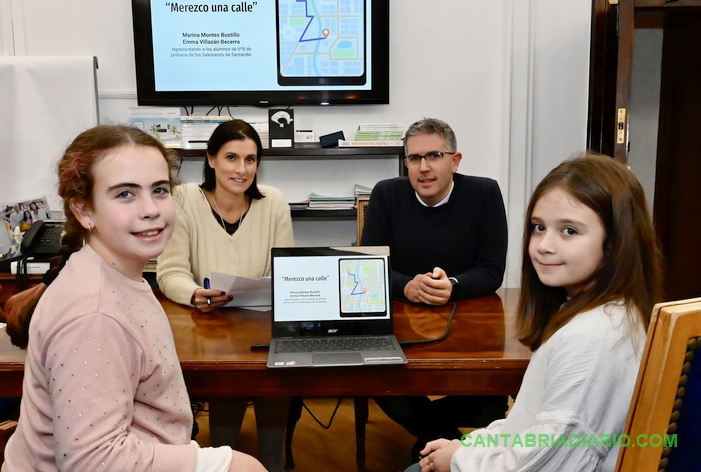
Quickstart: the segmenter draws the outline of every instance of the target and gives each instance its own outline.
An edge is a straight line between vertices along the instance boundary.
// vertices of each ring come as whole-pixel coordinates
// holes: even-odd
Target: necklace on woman
[[[211,193],[214,201],[217,213],[221,222],[222,227],[226,230],[227,228],[221,212],[218,206],[215,193],[213,190]],[[246,201],[245,195],[244,193],[243,198],[241,213],[238,224],[237,225],[237,229],[240,228],[241,223],[244,213]]]

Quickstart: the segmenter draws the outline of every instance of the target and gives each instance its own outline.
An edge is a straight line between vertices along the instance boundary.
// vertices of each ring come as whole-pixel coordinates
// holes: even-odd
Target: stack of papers
[[[157,138],[168,148],[177,148],[181,146],[182,138],[180,108],[154,107],[129,107],[129,125],[137,128],[148,133]]]
[[[271,281],[270,277],[251,278],[216,272],[213,272],[211,278],[211,288],[224,291],[228,294],[233,296],[232,300],[224,305],[224,307],[242,307],[255,310],[269,310],[271,307]]]
[[[206,149],[208,140],[213,132],[221,123],[234,119],[229,115],[217,116],[211,116],[192,115],[179,117],[179,123],[182,129],[182,149]],[[268,121],[262,122],[249,122],[259,135],[263,149],[269,148],[269,130]]]
[[[372,188],[371,188],[357,184],[355,184],[355,188],[354,192],[356,198],[369,198],[371,194],[372,190]]]
[[[360,124],[353,141],[338,140],[339,147],[353,147],[376,146],[403,146],[404,126],[400,123],[381,123],[377,124]]]
[[[324,196],[312,193],[309,197],[309,209],[322,210],[345,210],[354,209],[356,203],[355,196],[338,197]]]
[[[290,209],[293,210],[304,210],[308,209],[309,205],[309,200],[304,200],[306,201],[297,202],[293,202],[289,203]]]
[[[182,130],[182,149],[206,149],[208,140],[216,127],[222,123],[233,119],[229,116],[183,116],[180,118]]]
[[[380,123],[378,124],[360,124],[356,133],[355,141],[386,141],[401,140],[404,133],[404,126],[400,123]]]
[[[249,122],[250,125],[255,129],[259,136],[262,144],[263,149],[269,149],[269,124],[267,120],[262,122]]]
[[[150,273],[156,273],[157,269],[157,259],[149,259],[149,260],[143,270],[143,272]]]

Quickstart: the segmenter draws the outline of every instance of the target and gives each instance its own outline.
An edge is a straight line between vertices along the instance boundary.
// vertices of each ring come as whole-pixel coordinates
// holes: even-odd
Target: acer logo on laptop
[[[327,333],[330,334],[334,334],[338,332],[338,328],[331,328],[329,329],[328,329]]]

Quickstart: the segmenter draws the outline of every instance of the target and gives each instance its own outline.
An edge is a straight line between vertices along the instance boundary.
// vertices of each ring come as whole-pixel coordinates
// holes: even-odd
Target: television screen
[[[389,0],[266,0],[217,3],[200,0],[132,0],[138,104],[163,106],[218,105],[241,105],[258,106],[389,103]]]

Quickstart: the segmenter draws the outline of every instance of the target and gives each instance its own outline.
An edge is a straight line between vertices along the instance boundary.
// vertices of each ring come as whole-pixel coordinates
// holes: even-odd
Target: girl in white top
[[[519,338],[534,351],[515,404],[507,417],[453,441],[442,439],[429,442],[421,453],[425,457],[407,470],[448,472],[491,471],[614,471],[619,447],[613,436],[622,433],[636,379],[648,324],[654,302],[660,300],[661,269],[654,231],[642,188],[629,169],[609,157],[586,155],[563,163],[549,173],[536,189],[528,206],[523,243],[522,283],[518,311]]]
[[[7,301],[8,332],[14,343],[27,349],[19,425],[7,444],[2,472],[35,470],[50,471],[64,470],[225,472],[230,471],[264,472],[264,468],[254,457],[226,448],[200,448],[190,441],[193,420],[190,403],[166,315],[142,274],[146,262],[162,253],[175,225],[175,208],[171,194],[171,156],[157,139],[137,129],[123,126],[98,126],[79,135],[67,149],[58,166],[59,190],[67,220],[61,249],[43,283]]]

